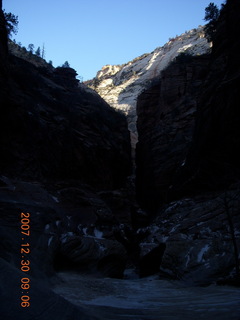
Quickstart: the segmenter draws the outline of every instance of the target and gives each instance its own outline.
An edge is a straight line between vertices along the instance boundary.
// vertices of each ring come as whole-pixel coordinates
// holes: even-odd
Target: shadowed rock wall
[[[213,43],[212,53],[208,56],[196,57],[188,61],[177,62],[165,69],[158,81],[151,87],[139,96],[137,105],[139,138],[136,161],[137,169],[136,189],[139,201],[153,219],[150,235],[147,242],[166,243],[166,249],[163,255],[160,270],[165,274],[194,283],[202,284],[236,275],[235,280],[239,278],[239,238],[240,160],[239,156],[240,142],[240,108],[240,65],[239,54],[240,10],[239,1],[229,0],[222,10]]]
[[[72,69],[53,70],[44,68],[37,68],[27,61],[11,56],[8,85],[10,89],[8,95],[1,104],[1,141],[0,150],[1,154],[0,167],[1,172],[8,176],[31,180],[43,181],[61,179],[76,179],[97,188],[104,189],[117,188],[124,185],[126,178],[131,172],[129,137],[125,116],[121,115],[108,106],[97,94],[93,94],[78,86]]]
[[[137,192],[139,200],[142,206],[151,210],[155,210],[159,204],[169,201],[169,192],[172,187],[175,173],[184,163],[190,147],[194,128],[197,105],[197,101],[201,91],[201,87],[205,78],[209,59],[207,55],[198,57],[191,57],[181,61],[178,60],[163,71],[160,79],[156,80],[155,85],[142,93],[139,97],[137,106],[138,116],[138,124],[139,142],[137,145],[137,154],[136,158],[137,170]]]
[[[240,179],[239,155],[237,151],[240,145],[239,109],[240,95],[239,90],[240,80],[240,64],[238,56],[240,43],[238,39],[240,10],[238,2],[233,0],[227,3],[222,11],[209,62],[207,57],[197,57],[189,61],[172,64],[163,72],[159,82],[139,96],[137,109],[138,113],[138,120],[139,142],[137,148],[137,185],[139,198],[142,204],[150,209],[170,200],[189,194],[196,194],[203,191],[227,188],[232,183]]]
[[[101,191],[109,194],[118,188],[124,188],[131,170],[130,141],[126,118],[115,111],[98,95],[89,91],[75,79],[76,73],[72,68],[50,68],[38,67],[13,55],[8,56],[6,39],[0,36],[0,106],[1,110],[0,125],[0,248],[1,290],[1,299],[7,298],[12,304],[1,306],[1,315],[9,320],[20,319],[54,319],[95,319],[89,310],[75,307],[50,291],[49,283],[55,273],[54,268],[62,267],[69,255],[71,267],[77,263],[84,264],[86,270],[94,262],[95,270],[111,276],[122,276],[125,261],[119,252],[123,248],[115,248],[116,243],[112,241],[102,240],[103,244],[97,242],[103,233],[94,227],[88,234],[88,227],[94,223],[97,225],[118,223],[118,215],[115,215],[97,193]],[[29,277],[31,285],[30,296],[31,307],[26,311],[21,305],[21,277]],[[20,250],[23,241],[28,242],[31,250],[24,261],[30,260],[30,272],[22,272]],[[21,212],[29,213],[31,234],[23,240],[21,232]],[[81,258],[87,250],[89,255],[79,261],[73,258],[76,251]],[[112,268],[116,261],[123,262],[117,271]],[[72,239],[79,245],[76,249],[71,247]],[[90,241],[88,236],[90,232],[94,240]],[[1,35],[7,30],[0,29]],[[70,246],[71,250],[63,251]],[[0,18],[4,14],[0,10]],[[125,215],[129,220],[128,211]]]
[[[176,193],[188,193],[192,190],[212,190],[228,188],[231,183],[237,182],[240,178],[240,156],[238,151],[240,146],[240,129],[239,125],[240,113],[239,105],[240,103],[240,62],[238,53],[240,48],[239,34],[240,30],[240,10],[239,1],[231,0],[227,2],[221,13],[216,34],[213,43],[213,49],[208,74],[202,88],[197,108],[196,124],[192,144],[186,162],[180,173],[176,178],[174,188]]]

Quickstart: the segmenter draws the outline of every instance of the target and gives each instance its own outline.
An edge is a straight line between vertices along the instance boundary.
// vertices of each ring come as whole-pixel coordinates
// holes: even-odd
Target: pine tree
[[[70,68],[70,65],[68,61],[65,61],[63,65],[61,66],[64,68]]]
[[[41,55],[41,51],[40,47],[38,47],[35,53],[39,58]]]
[[[41,56],[42,59],[45,59],[45,45],[43,43],[42,47],[42,51]]]
[[[29,52],[32,54],[34,49],[34,44],[29,44],[28,47]]]
[[[210,21],[206,24],[205,29],[205,34],[208,41],[210,42],[214,40],[214,37],[216,32],[217,22],[220,14],[220,10],[218,8],[215,4],[211,2],[205,9],[205,15],[204,20],[206,21]]]
[[[17,34],[18,29],[18,25],[19,21],[18,20],[18,16],[15,15],[11,13],[6,13],[3,9],[3,13],[6,21],[6,27],[8,35],[8,37],[11,37],[12,33],[15,34]]]

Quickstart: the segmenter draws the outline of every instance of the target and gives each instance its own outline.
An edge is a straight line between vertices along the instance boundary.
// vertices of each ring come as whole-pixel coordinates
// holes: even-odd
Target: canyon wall
[[[136,108],[137,98],[139,94],[147,88],[153,79],[160,76],[161,72],[181,53],[187,53],[194,56],[203,54],[209,51],[210,46],[204,36],[203,27],[197,28],[170,39],[163,47],[156,48],[153,52],[142,55],[125,64],[116,66],[108,65],[104,66],[97,74],[95,78],[85,83],[101,95],[113,108],[121,110],[127,115],[129,128],[131,133],[133,148],[137,142],[137,135],[136,123],[137,119]]]
[[[229,1],[221,12],[221,17],[213,44],[212,55],[196,57],[181,57],[164,70],[156,83],[139,96],[137,105],[139,140],[137,148],[137,157],[139,196],[142,200],[148,189],[150,193],[145,197],[149,203],[154,199],[155,192],[159,204],[184,195],[197,193],[203,191],[227,188],[232,183],[239,181],[239,157],[237,150],[239,143],[239,128],[238,124],[239,114],[238,104],[240,99],[238,91],[239,85],[239,63],[237,55],[240,43],[236,40],[240,25],[236,22],[238,15],[238,8],[234,1]],[[236,6],[235,13],[232,7]]]
[[[166,247],[160,267],[163,274],[167,274],[190,282],[203,284],[209,281],[239,275],[239,237],[240,227],[239,223],[240,179],[239,156],[240,138],[239,126],[240,74],[239,53],[240,10],[239,1],[229,0],[223,7],[213,41],[212,55],[191,58],[189,61],[175,62],[163,71],[157,82],[139,96],[137,106],[139,141],[137,145],[136,156],[137,175],[136,186],[138,200],[152,218],[151,236],[147,240],[156,243],[165,243]]]
[[[185,165],[186,158],[192,141],[198,99],[201,92],[202,85],[206,76],[209,59],[208,55],[196,57],[182,56],[169,66],[162,72],[160,77],[153,86],[146,90],[139,96],[137,107],[138,120],[137,124],[139,139],[137,146],[136,164],[137,164],[136,178],[137,192],[139,200],[142,206],[151,210],[155,210],[160,203],[165,203],[170,201],[170,191],[173,186],[175,173],[180,167]]]
[[[229,0],[223,9],[219,21],[216,34],[213,40],[213,48],[209,70],[198,101],[196,123],[192,144],[185,165],[182,169],[175,183],[174,189],[185,193],[189,192],[193,189],[206,190],[228,189],[230,185],[239,181],[240,175],[240,160],[238,151],[240,144],[240,131],[239,122],[240,114],[239,110],[240,96],[239,88],[240,80],[240,64],[238,54],[240,46],[240,42],[238,36],[240,29],[239,21],[240,13],[239,1]]]
[[[58,281],[55,275],[56,270],[63,268],[86,268],[85,272],[90,272],[90,267],[94,268],[93,272],[114,276],[121,277],[124,269],[126,253],[120,243],[117,247],[115,242],[107,239],[97,242],[102,236],[101,226],[117,225],[122,221],[129,221],[130,210],[127,206],[128,202],[126,184],[131,173],[130,137],[125,116],[115,111],[98,95],[77,82],[75,69],[67,68],[53,68],[34,65],[28,61],[10,54],[2,49],[7,47],[7,38],[0,37],[0,104],[1,108],[0,131],[0,262],[1,299],[7,299],[10,303],[1,305],[1,315],[9,320],[38,318],[44,320],[56,318],[64,320],[69,317],[77,320],[95,319],[90,310],[74,306],[50,290],[50,282]],[[24,221],[31,221],[25,227],[31,226],[29,233],[22,234],[21,212],[28,216]],[[30,288],[29,293],[21,289],[21,278],[29,278]],[[21,296],[30,296],[30,308],[21,307]],[[29,251],[24,257],[20,255],[21,249],[28,245]],[[21,270],[22,263],[30,264],[29,271]],[[123,208],[119,214],[119,207]]]
[[[0,165],[1,173],[11,177],[18,177],[22,179],[41,181],[68,179],[74,179],[101,189],[110,189],[117,188],[123,185],[131,171],[129,136],[125,117],[112,109],[98,95],[85,90],[84,86],[78,87],[78,82],[75,78],[76,72],[70,68],[59,68],[55,69],[39,68],[24,60],[11,56],[9,79],[7,85],[11,88],[6,99],[2,102],[1,133],[2,139],[0,148],[2,155]]]

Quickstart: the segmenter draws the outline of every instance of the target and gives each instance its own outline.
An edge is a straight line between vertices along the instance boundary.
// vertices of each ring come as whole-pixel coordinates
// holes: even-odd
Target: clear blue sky
[[[3,6],[6,12],[11,12],[19,16],[19,33],[12,38],[26,47],[32,42],[36,48],[44,43],[46,52],[46,61],[52,60],[55,67],[61,65],[67,60],[83,79],[84,81],[93,78],[103,65],[110,64],[120,64],[125,63],[140,55],[153,51],[157,47],[164,45],[170,37],[174,37],[186,31],[204,24],[205,7],[212,1],[220,7],[222,0],[106,0],[3,0]]]

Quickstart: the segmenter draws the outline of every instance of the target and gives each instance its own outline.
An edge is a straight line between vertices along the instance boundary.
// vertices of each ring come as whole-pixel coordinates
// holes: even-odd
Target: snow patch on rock
[[[48,241],[48,248],[50,246],[53,239],[53,236],[51,236]]]
[[[102,239],[103,237],[103,232],[102,232],[96,228],[94,230],[94,236],[99,239]]]
[[[210,247],[207,243],[201,250],[199,253],[197,258],[197,262],[202,262],[204,254],[209,250]]]

